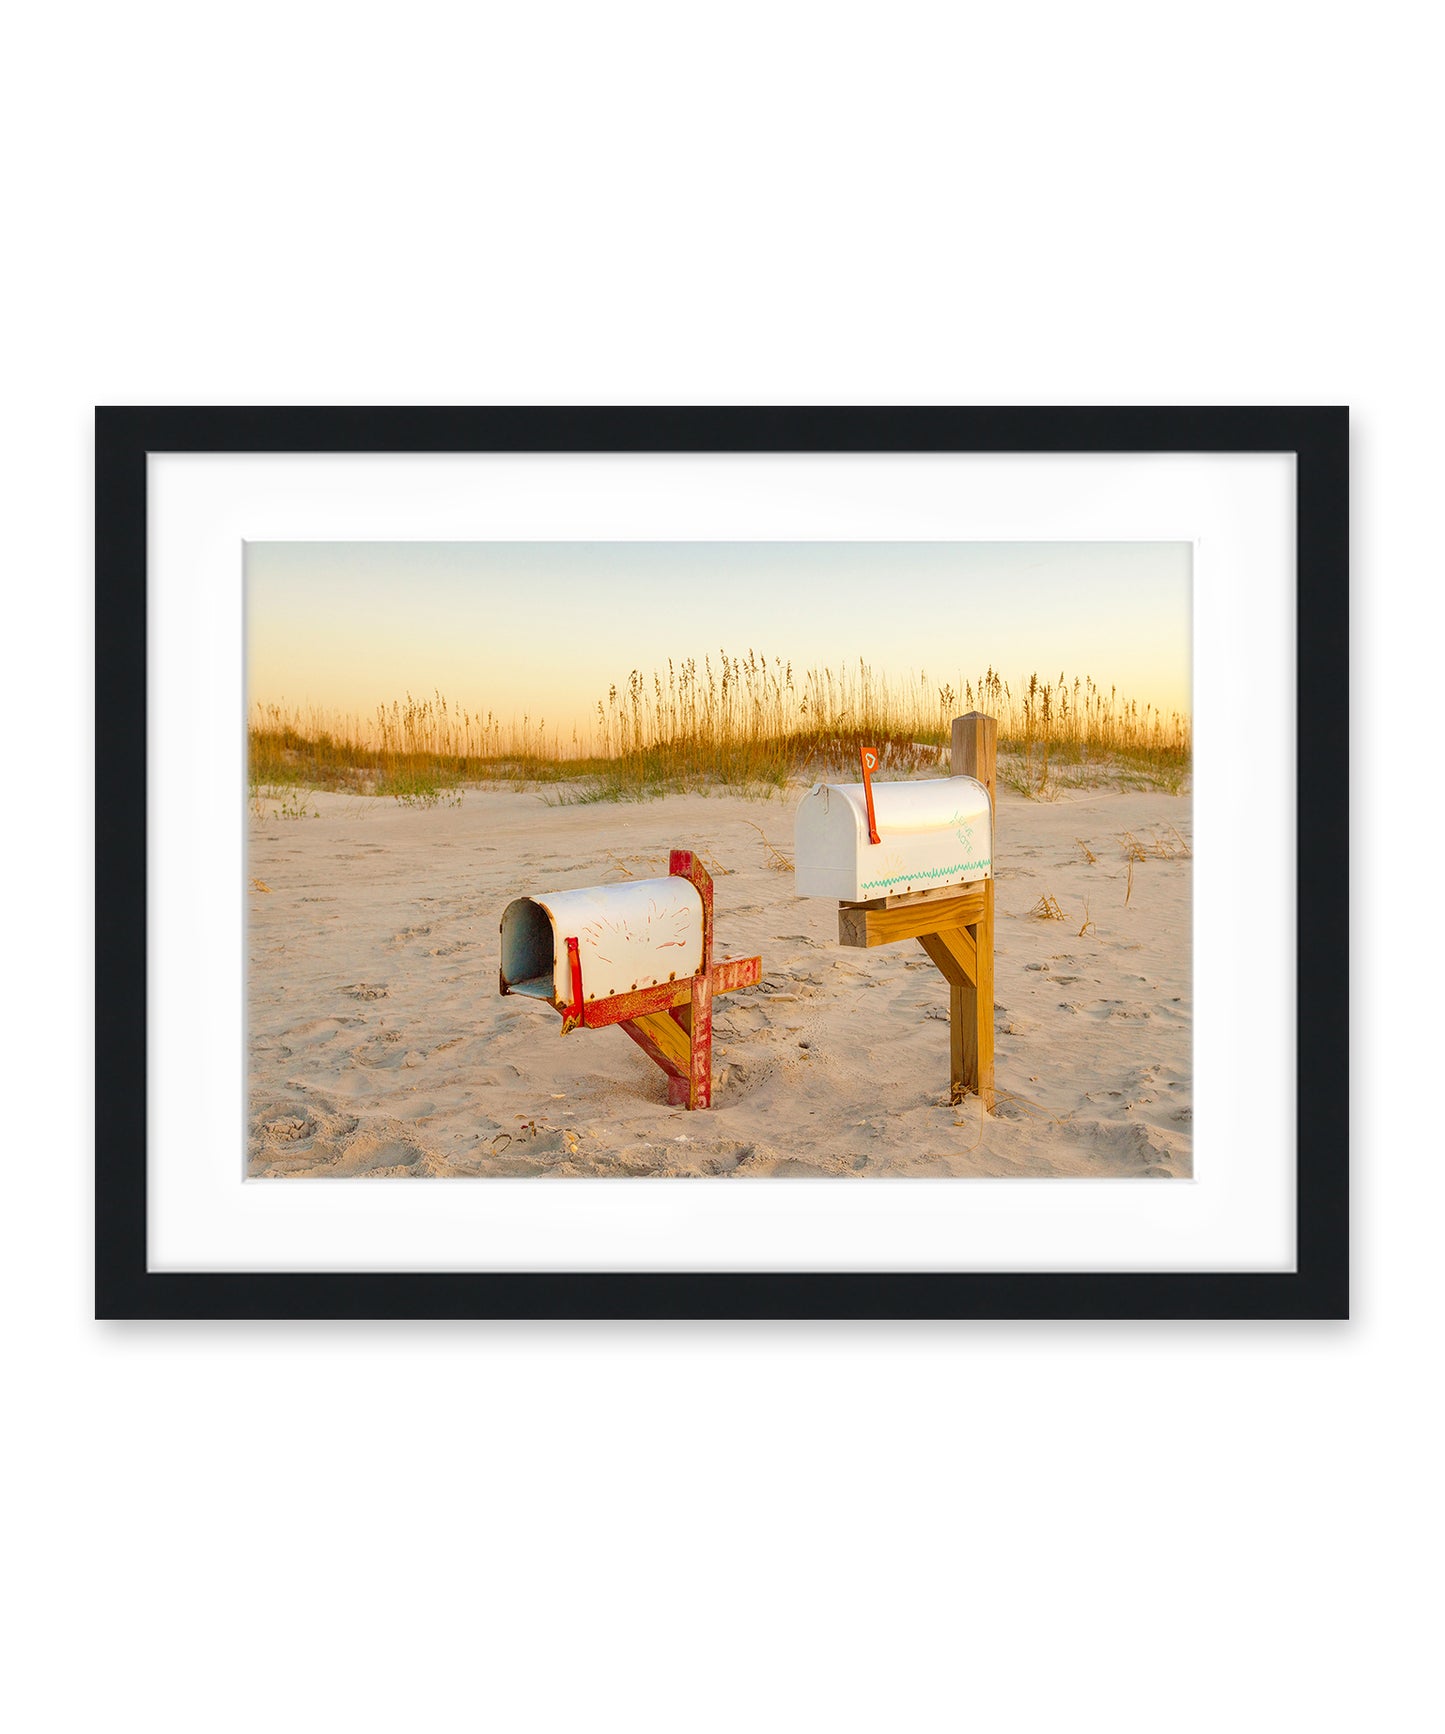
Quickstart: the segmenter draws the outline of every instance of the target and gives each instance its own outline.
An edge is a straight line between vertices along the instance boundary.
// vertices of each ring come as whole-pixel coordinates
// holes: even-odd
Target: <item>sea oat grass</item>
[[[1034,799],[1101,783],[1179,792],[1189,774],[1192,742],[1188,719],[1122,698],[1086,679],[1022,682],[1018,693],[991,669],[977,680],[937,686],[922,675],[901,681],[877,675],[863,662],[844,670],[802,670],[749,652],[746,658],[719,654],[673,664],[647,677],[637,670],[597,702],[590,724],[565,736],[543,719],[504,723],[492,713],[472,713],[439,695],[381,706],[367,719],[257,704],[249,725],[250,781],[254,788],[351,791],[428,804],[454,799],[467,783],[553,789],[558,802],[645,799],[668,793],[722,788],[764,798],[800,781],[856,777],[860,747],[876,749],[882,775],[895,778],[946,771],[952,718],[965,710],[981,709],[999,722],[999,781]]]

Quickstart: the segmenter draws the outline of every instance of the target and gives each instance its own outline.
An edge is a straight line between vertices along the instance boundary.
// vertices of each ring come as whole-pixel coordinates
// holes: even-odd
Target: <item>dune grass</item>
[[[1044,682],[1035,674],[1016,690],[991,668],[976,680],[938,686],[923,675],[899,683],[874,674],[863,661],[850,670],[802,670],[750,654],[691,659],[645,677],[637,670],[597,702],[590,726],[563,735],[543,719],[508,722],[454,705],[439,694],[380,707],[369,719],[257,704],[248,722],[252,799],[258,791],[345,790],[421,805],[460,800],[468,783],[544,789],[557,801],[642,799],[671,792],[723,789],[765,796],[796,781],[856,772],[860,744],[876,747],[884,775],[907,775],[945,768],[953,716],[977,709],[998,718],[1000,731],[1000,780],[1030,796],[1047,796],[1060,788],[1108,780],[1178,792],[1190,772],[1191,734],[1189,719],[1120,697],[1085,677]]]

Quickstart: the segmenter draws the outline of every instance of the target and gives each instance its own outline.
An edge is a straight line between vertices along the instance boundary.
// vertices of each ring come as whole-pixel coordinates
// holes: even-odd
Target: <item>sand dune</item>
[[[1188,1176],[1191,1172],[1190,804],[1186,796],[1090,790],[1039,803],[1002,790],[999,800],[996,971],[998,1112],[948,1105],[948,987],[913,941],[862,951],[838,946],[836,904],[797,898],[758,832],[790,854],[794,795],[770,801],[684,795],[642,804],[551,805],[538,793],[468,789],[460,806],[418,810],[370,798],[311,795],[309,818],[252,820],[249,865],[250,1176],[722,1175]],[[700,849],[717,877],[717,955],[762,953],[762,984],[716,1002],[714,1109],[697,1114],[667,1106],[663,1075],[617,1030],[560,1033],[551,1008],[497,991],[499,917],[520,893],[665,873],[670,846]],[[1041,920],[1031,912],[1048,895],[1067,919]],[[1125,833],[1151,851],[1129,869]]]

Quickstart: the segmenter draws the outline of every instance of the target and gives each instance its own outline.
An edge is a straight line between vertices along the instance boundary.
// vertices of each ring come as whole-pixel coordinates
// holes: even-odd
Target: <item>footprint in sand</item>
[[[402,1051],[400,1046],[402,1038],[398,1032],[387,1031],[371,1038],[348,1051],[353,1065],[370,1070],[398,1068],[409,1062],[409,1053],[415,1050]]]
[[[1059,1129],[1059,1136],[1086,1156],[1099,1172],[1166,1178],[1173,1177],[1176,1172],[1174,1152],[1168,1141],[1168,1135],[1140,1121],[1075,1120],[1065,1122]]]

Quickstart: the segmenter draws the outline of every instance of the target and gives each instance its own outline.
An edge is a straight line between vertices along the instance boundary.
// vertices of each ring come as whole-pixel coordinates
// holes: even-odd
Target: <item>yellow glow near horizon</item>
[[[600,699],[637,669],[648,680],[687,659],[756,653],[803,670],[868,668],[892,686],[962,687],[992,666],[1018,694],[1021,680],[1087,677],[1139,705],[1190,716],[1192,549],[1188,543],[251,543],[245,553],[248,683],[250,702],[370,719],[381,704],[439,693],[477,715],[545,723],[562,738],[588,730]]]

